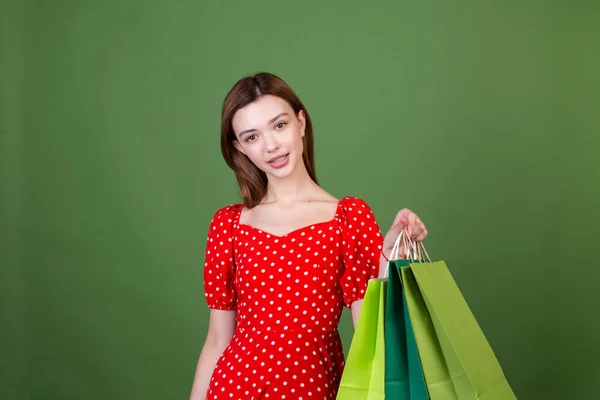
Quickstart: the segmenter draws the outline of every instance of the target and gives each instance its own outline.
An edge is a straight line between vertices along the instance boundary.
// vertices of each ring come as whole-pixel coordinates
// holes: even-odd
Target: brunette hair
[[[240,109],[266,95],[276,96],[288,102],[296,115],[303,109],[305,116],[305,134],[303,138],[303,157],[304,164],[312,180],[317,183],[315,169],[313,135],[311,120],[303,104],[295,93],[287,83],[276,75],[266,72],[262,72],[251,76],[247,76],[237,81],[225,98],[222,109],[221,124],[221,150],[226,163],[234,172],[239,185],[241,195],[244,205],[248,208],[252,208],[260,203],[266,193],[267,181],[266,174],[256,166],[246,156],[234,147],[233,141],[237,139],[233,130],[232,121],[234,114]]]

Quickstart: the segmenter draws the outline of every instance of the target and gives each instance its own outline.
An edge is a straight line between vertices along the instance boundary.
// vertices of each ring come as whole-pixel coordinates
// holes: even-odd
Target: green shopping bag
[[[457,397],[438,397],[442,399],[456,398],[460,400],[512,400],[516,398],[493,351],[453,278],[444,261],[429,262],[423,263],[411,263],[409,267],[414,276],[414,280],[409,285],[416,283],[432,322],[443,356],[436,361],[445,363]],[[428,379],[428,388],[438,384],[444,387],[447,383],[443,380]],[[431,400],[438,400],[431,392],[430,393]],[[423,342],[419,350],[426,349]],[[428,361],[423,360],[424,367]],[[416,343],[419,344],[419,336]]]
[[[385,399],[384,390],[384,374],[385,362],[384,339],[384,325],[387,279],[370,279],[368,284],[355,331],[351,344],[339,387],[336,399],[341,400],[381,400]]]
[[[405,294],[402,285],[402,279],[400,275],[400,267],[409,267],[410,261],[406,260],[391,260],[387,263],[389,272],[385,315],[385,393],[387,398],[397,400],[429,400],[427,389],[408,308]]]

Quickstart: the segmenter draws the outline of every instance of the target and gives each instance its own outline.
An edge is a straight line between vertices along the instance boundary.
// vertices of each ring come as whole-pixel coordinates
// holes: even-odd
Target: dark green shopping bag
[[[444,399],[473,400],[516,400],[515,396],[492,349],[453,278],[444,261],[413,263],[402,269],[407,295],[410,287],[414,306],[418,303],[419,313],[423,312],[422,306],[424,301],[431,323],[426,324],[426,329],[430,331],[432,323],[437,338],[438,346],[431,347],[430,338],[431,332],[427,332],[424,336],[416,336],[418,346],[422,359],[426,379],[432,400]],[[436,387],[448,388],[448,374],[454,390],[455,398],[450,391],[437,396],[438,391]],[[443,363],[446,368],[439,368]],[[431,369],[429,363],[435,364]],[[414,301],[418,296],[421,300]],[[414,315],[411,311],[411,320]]]
[[[410,260],[390,260],[388,266],[389,271],[385,316],[385,394],[387,399],[402,400],[430,400],[427,390],[407,304],[399,268],[409,266]]]
[[[384,337],[384,323],[387,279],[370,279],[368,284],[361,310],[340,383],[336,399],[341,400],[384,400],[385,396],[384,375],[385,362]]]

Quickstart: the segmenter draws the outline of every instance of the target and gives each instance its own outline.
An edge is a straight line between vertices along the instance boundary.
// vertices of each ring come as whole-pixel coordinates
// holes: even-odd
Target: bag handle
[[[417,242],[416,244],[418,247],[419,248],[420,260],[424,260],[423,256],[423,252],[427,258],[427,261],[432,262],[431,258],[430,258],[428,253],[422,241],[421,242]]]
[[[405,229],[401,231],[396,240],[388,258],[390,261],[399,259],[398,257],[401,244],[405,245],[406,253],[404,257],[412,262],[416,260],[420,262],[425,261],[425,259],[431,263],[432,261],[422,241],[417,242],[409,238],[408,231]],[[387,278],[389,271],[389,260],[386,268],[384,277]]]
[[[404,254],[404,257],[412,262],[417,258],[417,253],[419,249],[416,246],[415,242],[410,240],[406,229],[401,231],[396,240],[388,258],[388,265],[387,263],[384,277],[387,278],[389,271],[389,261],[395,260],[399,259],[399,252],[402,243],[406,249],[406,254]]]

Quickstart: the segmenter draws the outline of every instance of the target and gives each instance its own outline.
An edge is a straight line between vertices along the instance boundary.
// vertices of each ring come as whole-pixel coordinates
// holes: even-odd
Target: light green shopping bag
[[[385,304],[387,279],[371,279],[369,281],[346,362],[340,383],[336,399],[341,400],[384,400],[385,374],[384,375],[385,361],[384,334]]]
[[[444,261],[411,263],[409,268],[415,276],[412,285],[416,282],[432,322],[447,369],[444,373],[449,373],[457,397],[439,397],[440,399],[477,400],[512,400],[516,398],[491,347],[477,322]],[[433,384],[446,385],[446,380],[431,379],[430,396],[432,400],[438,400],[431,393]],[[419,337],[417,343],[420,351],[426,347],[423,342],[419,347]]]

